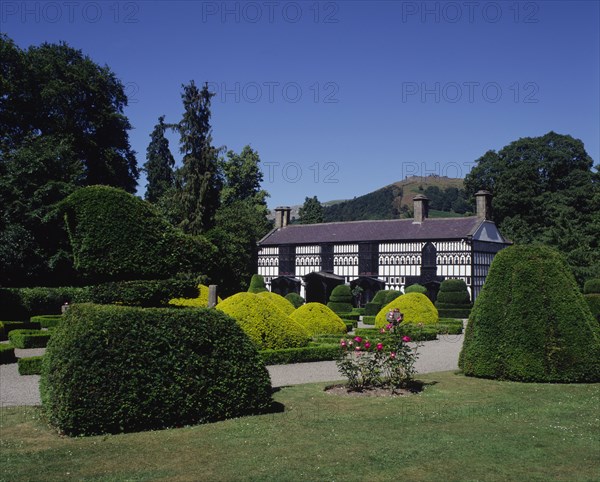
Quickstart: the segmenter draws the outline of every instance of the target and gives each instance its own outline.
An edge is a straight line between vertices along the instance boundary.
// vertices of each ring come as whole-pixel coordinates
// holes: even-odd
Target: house
[[[289,225],[290,207],[277,207],[275,228],[258,242],[258,273],[264,277],[269,290],[285,295],[293,290],[309,301],[326,302],[333,287],[343,283],[362,287],[361,304],[369,301],[379,289],[403,290],[407,286],[418,283],[427,287],[430,298],[435,299],[441,281],[447,278],[457,278],[465,280],[474,301],[480,292],[495,254],[511,243],[501,235],[492,219],[492,195],[486,191],[479,191],[476,195],[476,216],[434,219],[428,217],[428,198],[418,194],[414,199],[414,219],[375,220],[298,225]]]

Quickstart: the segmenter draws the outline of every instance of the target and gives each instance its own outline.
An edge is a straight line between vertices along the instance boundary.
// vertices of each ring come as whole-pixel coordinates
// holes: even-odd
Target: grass
[[[324,383],[282,388],[273,397],[286,408],[284,412],[237,419],[205,425],[149,432],[80,438],[61,437],[46,425],[38,407],[0,408],[0,480],[92,480],[96,481],[147,480],[262,480],[285,481],[312,480],[462,480],[504,481],[509,480],[597,480],[600,472],[600,414],[600,384],[583,385],[523,384],[469,378],[449,372],[421,375],[429,384],[423,393],[407,397],[391,398],[341,397],[324,393]]]

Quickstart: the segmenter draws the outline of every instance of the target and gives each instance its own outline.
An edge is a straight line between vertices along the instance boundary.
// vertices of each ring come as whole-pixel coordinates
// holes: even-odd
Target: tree
[[[303,206],[299,210],[300,224],[311,224],[322,223],[324,220],[324,210],[322,205],[318,200],[317,196],[313,196],[312,198],[306,197]]]
[[[207,83],[199,90],[193,80],[187,85],[183,85],[182,99],[184,106],[183,118],[177,126],[180,134],[180,151],[183,155],[183,165],[179,171],[179,187],[176,197],[182,208],[184,217],[180,222],[181,228],[186,232],[192,234],[201,234],[214,226],[215,221],[214,217],[219,205],[219,197],[222,184],[222,180],[218,167],[218,149],[212,146],[212,139],[210,122],[211,112],[210,107],[211,99],[214,93],[209,92]]]
[[[550,132],[544,136],[533,138],[522,138],[497,151],[489,151],[477,161],[477,165],[465,178],[466,191],[471,196],[480,189],[486,189],[494,194],[494,219],[505,236],[518,243],[543,242],[556,247],[567,256],[579,282],[600,272],[600,252],[597,241],[600,237],[600,214],[597,197],[597,175],[592,172],[593,161],[586,151],[582,142],[569,136]],[[574,250],[578,252],[570,254]]]
[[[263,180],[263,175],[259,167],[260,159],[259,154],[248,145],[244,147],[239,155],[230,149],[227,153],[227,159],[223,164],[223,171],[225,180],[221,195],[221,203],[224,205],[230,205],[237,201],[249,200],[256,205],[263,205],[266,209],[266,199],[269,195],[266,191],[261,189],[261,184]]]
[[[150,136],[151,141],[147,149],[147,161],[144,165],[144,170],[146,173],[148,182],[146,188],[145,199],[153,203],[157,203],[164,194],[174,186],[174,167],[175,161],[169,149],[169,142],[164,135],[167,126],[164,122],[164,116],[161,116],[153,131]]]

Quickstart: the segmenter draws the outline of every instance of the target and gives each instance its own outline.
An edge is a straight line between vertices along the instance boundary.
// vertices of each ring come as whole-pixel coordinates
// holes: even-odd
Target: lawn
[[[22,407],[0,409],[0,479],[8,481],[27,480],[225,480],[262,480],[285,481],[312,480],[445,480],[476,481],[535,480],[596,481],[600,479],[600,384],[581,384],[565,385],[500,382],[470,378],[448,372],[420,376],[428,385],[422,394],[392,398],[340,397],[323,392],[325,383],[287,387],[275,392],[274,399],[286,408],[283,412],[237,419],[205,425],[149,432],[79,438],[60,437],[44,423],[39,408]]]

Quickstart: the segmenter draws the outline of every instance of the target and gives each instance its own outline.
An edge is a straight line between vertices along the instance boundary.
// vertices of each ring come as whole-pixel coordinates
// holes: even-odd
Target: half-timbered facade
[[[339,281],[354,284],[360,279],[371,279],[388,289],[402,290],[410,284],[438,285],[443,279],[456,278],[465,280],[474,300],[480,292],[495,254],[509,244],[500,233],[491,218],[491,194],[481,190],[477,195],[477,216],[446,218],[428,218],[428,198],[417,195],[414,200],[414,219],[322,223],[309,225],[289,225],[289,208],[277,208],[276,228],[259,241],[258,271],[265,279],[267,286],[277,292],[283,280],[287,291],[294,290],[306,297],[306,276],[313,273],[327,273],[338,277]]]

